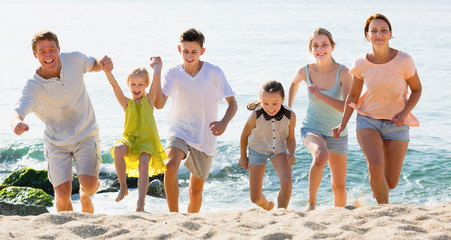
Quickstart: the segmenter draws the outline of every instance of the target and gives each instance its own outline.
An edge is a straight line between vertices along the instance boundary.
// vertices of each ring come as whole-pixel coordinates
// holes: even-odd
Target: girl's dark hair
[[[285,96],[285,94],[283,86],[280,82],[273,80],[267,82],[262,85],[262,89],[260,91],[260,95],[264,92],[270,93],[279,92],[282,98],[286,97]],[[251,111],[255,110],[261,103],[260,99],[255,101],[247,105],[247,109]]]

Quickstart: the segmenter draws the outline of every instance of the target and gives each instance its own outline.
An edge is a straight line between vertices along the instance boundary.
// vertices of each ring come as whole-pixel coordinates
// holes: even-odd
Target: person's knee
[[[170,148],[168,151],[168,158],[166,164],[166,170],[167,168],[165,175],[173,176],[175,175],[176,176],[178,172],[180,164],[183,158],[185,158],[185,153],[178,149],[174,148]]]
[[[380,164],[370,164],[368,167],[369,173],[371,177],[375,178],[379,178],[383,176],[384,174],[384,169],[382,165]]]
[[[141,158],[139,162],[139,163],[138,167],[140,171],[145,170],[147,170],[149,167],[150,158]]]
[[[166,169],[167,169],[165,174],[172,175],[177,174],[179,169],[179,163],[176,161],[170,161],[171,159],[166,163]]]
[[[312,165],[318,167],[322,167],[323,169],[326,165],[328,161],[328,158],[329,156],[327,151],[317,151],[316,154],[313,154],[313,160]]]
[[[393,189],[398,185],[399,179],[399,178],[395,179],[387,179],[387,181],[389,189]]]
[[[191,198],[201,198],[202,196],[203,189],[198,187],[190,187],[189,190],[189,194]]]
[[[69,201],[71,196],[72,190],[70,181],[65,183],[64,183],[54,188],[55,196],[59,201]]]
[[[62,201],[66,201],[70,199],[71,195],[71,190],[55,190],[55,197]]]
[[[114,148],[114,155],[117,157],[124,157],[125,155],[128,151],[128,146],[122,143],[117,144]]]
[[[291,189],[292,187],[292,177],[290,176],[285,176],[280,179],[280,183],[281,189],[286,190]]]
[[[346,191],[345,184],[346,183],[332,183],[331,185],[333,192],[337,194],[341,194],[345,192]]]
[[[94,176],[85,175],[81,175],[79,176],[80,184],[80,191],[82,191],[86,194],[90,196],[92,196],[97,190],[100,184],[98,178]]]

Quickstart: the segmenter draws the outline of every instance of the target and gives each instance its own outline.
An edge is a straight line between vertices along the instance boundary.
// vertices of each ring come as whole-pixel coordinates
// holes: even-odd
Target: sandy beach
[[[258,209],[222,211],[214,212],[202,212],[198,214],[174,213],[151,213],[145,212],[120,215],[86,214],[75,212],[66,212],[58,214],[49,213],[36,216],[0,216],[0,239],[7,239],[178,239],[349,239],[451,239],[451,202],[428,206],[398,205],[387,205],[357,208],[353,207],[326,209],[306,213],[298,211],[277,209],[269,212]]]

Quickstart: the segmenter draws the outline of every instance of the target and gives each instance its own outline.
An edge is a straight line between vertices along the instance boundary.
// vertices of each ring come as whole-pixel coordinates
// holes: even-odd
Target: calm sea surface
[[[165,69],[181,62],[177,47],[179,34],[191,26],[200,29],[206,36],[204,60],[221,66],[237,96],[239,109],[224,135],[220,137],[210,176],[205,185],[202,211],[255,208],[249,199],[248,173],[237,165],[239,158],[239,139],[242,128],[250,113],[244,106],[257,98],[261,83],[271,79],[281,81],[287,90],[298,68],[314,60],[308,51],[308,36],[317,27],[323,27],[331,31],[337,44],[333,56],[336,61],[350,67],[355,59],[371,50],[363,35],[363,25],[369,14],[382,13],[390,19],[393,29],[392,47],[405,51],[413,56],[423,87],[423,96],[413,112],[420,121],[420,127],[411,129],[411,139],[398,187],[390,193],[390,202],[420,205],[430,205],[451,200],[451,116],[449,96],[451,89],[451,3],[446,0],[418,1],[378,1],[370,4],[359,1],[321,2],[280,0],[276,1],[143,1],[123,1],[119,0],[99,1],[17,1],[0,1],[0,84],[0,182],[12,171],[25,166],[43,169],[47,167],[43,156],[42,133],[45,126],[32,114],[25,119],[31,130],[18,138],[9,127],[9,117],[27,79],[32,76],[38,64],[31,51],[30,42],[32,35],[40,29],[50,29],[58,34],[62,51],[79,51],[98,58],[106,54],[112,58],[115,65],[114,74],[128,95],[125,79],[130,70],[138,66],[148,66],[150,56],[158,55],[162,57]],[[104,175],[115,175],[109,150],[122,134],[124,116],[104,73],[86,73],[85,79],[100,127],[101,146],[103,161],[101,171]],[[300,142],[299,129],[307,108],[306,85],[302,83],[293,108],[298,117],[296,163],[293,167],[293,192],[289,208],[302,211],[307,201],[308,173],[311,157]],[[366,162],[355,138],[355,114],[349,125],[349,146],[347,187],[349,205],[357,198],[366,205],[376,205],[369,186]],[[120,203],[114,203],[116,193],[98,194],[93,199],[97,213],[118,214],[134,211],[138,193],[132,189],[130,196]],[[318,195],[318,208],[332,208],[333,204],[329,170],[326,168]],[[278,177],[269,163],[263,185],[264,195],[275,201],[279,188]],[[180,195],[180,208],[185,212],[188,200],[189,172],[182,167],[179,175]],[[168,131],[165,119],[169,107],[154,112],[163,145]],[[167,212],[166,200],[147,197],[146,210],[152,212]],[[78,196],[74,195],[76,211],[80,209]],[[220,103],[220,117],[228,104]]]

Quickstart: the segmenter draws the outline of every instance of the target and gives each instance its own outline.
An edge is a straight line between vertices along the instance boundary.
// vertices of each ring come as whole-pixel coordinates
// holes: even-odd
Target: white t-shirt
[[[45,79],[35,73],[33,77],[28,80],[23,90],[22,95],[16,106],[15,111],[24,119],[27,114],[34,112],[38,118],[42,120],[46,126],[44,133],[44,138],[57,146],[64,146],[76,143],[88,136],[99,133],[93,108],[84,83],[83,74],[91,70],[95,62],[95,58],[87,56],[79,52],[71,52],[69,53],[60,53],[61,69],[60,78],[55,77],[49,79]]]
[[[227,81],[223,72],[220,68],[205,61],[202,67],[198,74],[193,77],[186,73],[182,65],[178,65],[168,70],[165,76],[165,82],[162,90],[165,95],[172,98],[171,107],[167,117],[169,129],[168,133],[168,137],[177,137],[186,141],[188,145],[211,156],[216,155],[216,136],[213,135],[209,127],[210,123],[218,120],[218,101],[235,95]]]

